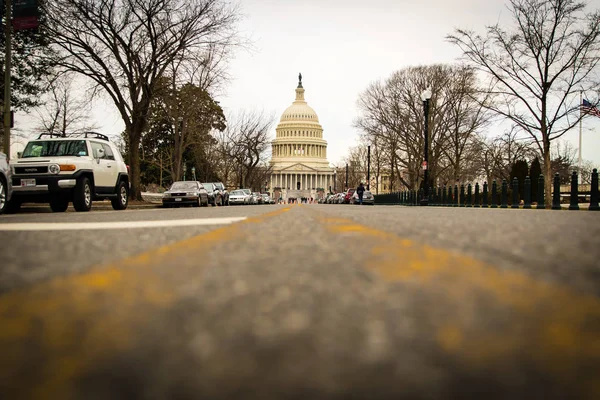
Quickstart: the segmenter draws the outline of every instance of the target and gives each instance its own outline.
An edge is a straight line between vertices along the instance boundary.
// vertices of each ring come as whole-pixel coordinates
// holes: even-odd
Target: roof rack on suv
[[[68,133],[64,135],[57,133],[53,133],[47,132],[49,133],[41,133],[38,137],[40,140],[42,137],[59,138],[63,137],[68,138],[66,137],[73,138],[81,137],[88,138],[94,138],[109,141],[109,137],[105,135],[95,132]]]

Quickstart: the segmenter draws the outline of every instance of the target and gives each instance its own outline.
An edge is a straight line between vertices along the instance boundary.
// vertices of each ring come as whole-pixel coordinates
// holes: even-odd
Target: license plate
[[[27,187],[36,186],[36,180],[34,179],[21,179],[21,186],[23,187]]]
[[[180,198],[176,198],[175,201],[177,202],[178,201],[182,201],[182,199]]]

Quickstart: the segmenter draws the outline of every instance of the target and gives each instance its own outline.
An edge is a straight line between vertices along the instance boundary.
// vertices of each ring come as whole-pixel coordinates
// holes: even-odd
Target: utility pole
[[[10,160],[10,151],[11,109],[11,55],[12,17],[11,19],[12,11],[12,0],[5,0],[6,4],[5,31],[5,65],[4,88],[4,105],[3,109],[4,123],[3,127],[4,131],[3,144],[3,149],[8,160]]]

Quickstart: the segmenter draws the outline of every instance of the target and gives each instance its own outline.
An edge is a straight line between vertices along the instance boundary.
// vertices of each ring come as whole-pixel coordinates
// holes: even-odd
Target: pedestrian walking
[[[362,205],[363,201],[363,196],[365,189],[362,182],[361,182],[357,188],[356,190],[359,200],[359,204]]]

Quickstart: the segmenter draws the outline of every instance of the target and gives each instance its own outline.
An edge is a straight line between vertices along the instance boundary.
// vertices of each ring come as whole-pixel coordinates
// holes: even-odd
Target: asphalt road
[[[299,205],[135,210],[120,212],[14,214],[0,217],[0,398],[97,399],[293,399],[297,398],[444,399],[484,398],[489,399],[600,399],[600,213],[583,211],[509,210],[329,205]]]

